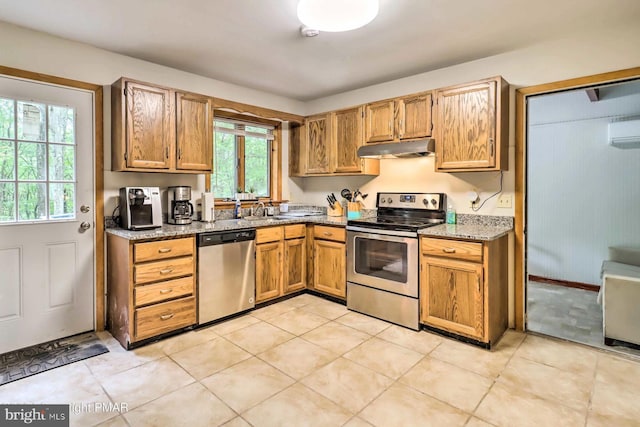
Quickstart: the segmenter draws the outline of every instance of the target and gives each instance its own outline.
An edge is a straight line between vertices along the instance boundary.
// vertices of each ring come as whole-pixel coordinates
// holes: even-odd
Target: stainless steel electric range
[[[377,193],[377,217],[347,221],[347,305],[349,309],[395,323],[415,330],[419,330],[419,265],[418,230],[443,223],[445,218],[446,195],[442,193]]]

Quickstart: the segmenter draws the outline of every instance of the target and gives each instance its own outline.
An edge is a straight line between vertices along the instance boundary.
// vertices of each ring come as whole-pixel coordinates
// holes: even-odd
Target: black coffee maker
[[[191,186],[174,186],[168,188],[168,193],[167,197],[168,203],[168,207],[167,211],[168,215],[168,223],[182,225],[187,224],[191,224],[194,211],[194,207],[190,200],[191,198]]]

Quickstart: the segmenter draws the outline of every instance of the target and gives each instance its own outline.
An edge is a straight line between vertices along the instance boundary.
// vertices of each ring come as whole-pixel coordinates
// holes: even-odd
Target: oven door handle
[[[370,236],[384,236],[397,237],[396,241],[400,241],[404,238],[412,238],[417,239],[417,233],[413,232],[405,231],[385,230],[381,229],[375,229],[363,227],[353,226],[347,226],[345,230],[350,231],[357,232],[366,234]],[[390,239],[380,239],[383,240],[392,240]]]

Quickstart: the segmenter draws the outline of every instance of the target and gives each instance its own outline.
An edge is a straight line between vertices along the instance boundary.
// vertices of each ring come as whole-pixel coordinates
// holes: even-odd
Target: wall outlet
[[[499,196],[497,207],[502,208],[511,208],[512,206],[512,195],[503,194]]]

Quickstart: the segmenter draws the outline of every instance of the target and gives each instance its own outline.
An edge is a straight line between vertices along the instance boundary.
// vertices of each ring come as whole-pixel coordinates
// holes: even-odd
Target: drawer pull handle
[[[165,275],[163,274],[168,274],[172,272],[173,270],[173,268],[169,268],[161,270],[160,271],[159,273]]]
[[[172,292],[174,290],[172,289],[162,289],[164,290],[160,290],[160,294],[167,294]]]
[[[164,320],[168,320],[172,318],[173,316],[174,318],[174,313],[169,313],[171,314],[162,315],[161,314],[160,319],[164,321]]]
[[[454,248],[442,248],[443,252],[448,253],[455,253],[456,251],[456,249]]]
[[[323,234],[326,236],[332,236],[332,233],[330,232],[324,232]]]
[[[157,251],[160,253],[168,253],[172,251],[172,249],[170,248],[161,248]]]

